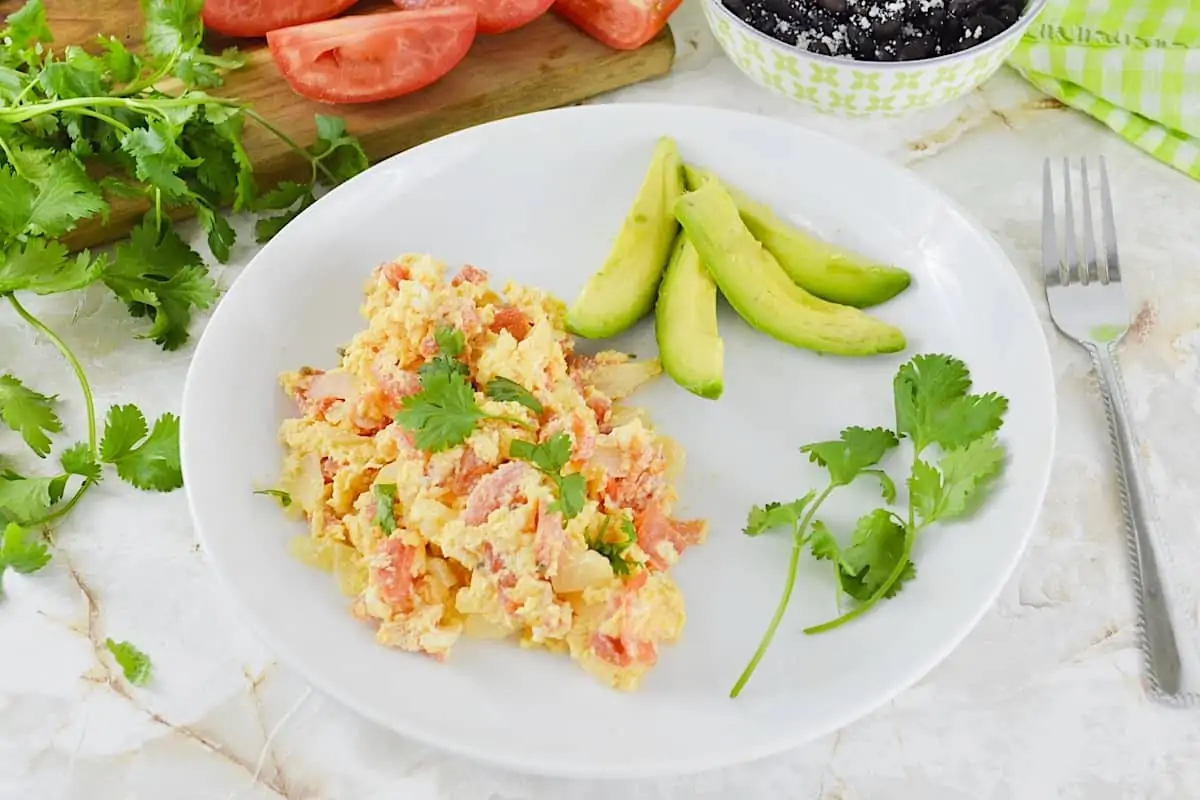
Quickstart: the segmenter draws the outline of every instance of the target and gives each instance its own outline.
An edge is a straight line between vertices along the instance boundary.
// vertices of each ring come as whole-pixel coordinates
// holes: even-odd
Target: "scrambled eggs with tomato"
[[[304,369],[282,375],[282,386],[298,405],[301,416],[285,421],[280,432],[287,453],[280,489],[310,525],[310,535],[296,539],[292,550],[300,559],[333,572],[356,617],[374,624],[379,643],[444,659],[460,636],[518,639],[522,645],[567,653],[596,678],[617,689],[632,690],[656,662],[660,645],[677,640],[685,620],[683,600],[668,571],[686,547],[704,541],[706,524],[673,519],[673,477],[681,465],[682,451],[654,430],[640,410],[616,403],[660,372],[659,364],[608,351],[592,356],[575,353],[560,301],[538,290],[509,283],[502,296],[489,288],[487,273],[467,265],[447,282],[444,265],[427,256],[407,255],[373,270],[362,311],[369,324],[346,347],[336,370]]]

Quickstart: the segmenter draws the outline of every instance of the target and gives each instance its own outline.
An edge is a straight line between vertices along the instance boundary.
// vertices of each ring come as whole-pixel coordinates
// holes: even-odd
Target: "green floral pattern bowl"
[[[827,113],[855,116],[895,116],[940,105],[969,93],[998,70],[1048,0],[1029,0],[1018,22],[995,38],[963,52],[925,60],[898,62],[863,62],[820,55],[775,40],[745,24],[716,0],[703,0],[705,14],[712,32],[729,58],[749,77],[766,88]]]

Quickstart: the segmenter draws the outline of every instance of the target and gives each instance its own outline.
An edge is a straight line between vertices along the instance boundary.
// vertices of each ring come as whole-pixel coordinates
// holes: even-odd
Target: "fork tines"
[[[1121,281],[1112,199],[1105,161],[1103,155],[1099,159],[1100,207],[1100,222],[1103,239],[1102,258],[1098,256],[1092,209],[1091,189],[1087,159],[1079,159],[1081,190],[1077,199],[1072,189],[1071,160],[1065,157],[1062,162],[1063,217],[1063,246],[1060,250],[1058,231],[1056,227],[1052,164],[1049,158],[1044,161],[1043,192],[1043,261],[1047,286],[1098,283],[1116,283]],[[1075,224],[1075,202],[1080,204],[1082,212],[1082,237],[1077,236]],[[1080,260],[1080,244],[1084,256]]]

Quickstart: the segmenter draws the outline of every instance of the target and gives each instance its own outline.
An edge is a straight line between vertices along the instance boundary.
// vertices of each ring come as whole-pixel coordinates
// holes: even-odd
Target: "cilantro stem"
[[[128,97],[90,97],[72,98],[28,105],[17,108],[0,110],[0,121],[14,124],[24,122],[44,114],[87,108],[126,108],[148,114],[160,108],[175,108],[202,105],[217,105],[231,107],[240,107],[240,103],[206,95],[198,97],[166,98],[151,98],[140,100]]]
[[[131,128],[118,120],[108,115],[85,108],[78,108],[73,112],[81,115],[90,117],[104,122],[126,134],[131,132]]]
[[[799,558],[807,539],[804,534],[808,529],[818,509],[835,487],[831,482],[815,499],[793,533],[793,544],[789,558],[788,571],[784,591],[771,621],[754,654],[729,693],[730,698],[736,698],[747,683],[772,642],[774,635],[786,612],[795,584]]]
[[[2,137],[0,137],[0,149],[2,149],[6,157],[9,164],[17,175],[23,178],[27,176],[22,174],[17,164],[10,146],[7,141]]]
[[[98,458],[97,428],[94,399],[92,391],[84,369],[71,349],[53,330],[26,309],[12,293],[7,293],[7,299],[18,315],[29,325],[48,339],[59,351],[68,362],[78,381],[84,398],[88,430],[88,446],[94,460]],[[73,496],[64,504],[40,518],[32,520],[28,523],[30,527],[48,522],[65,514],[73,508],[92,484],[91,480],[85,479]]]
[[[337,184],[339,180],[321,162],[319,157],[314,156],[305,149],[301,147],[289,136],[265,118],[251,108],[246,108],[243,113],[278,138],[286,145],[308,160],[314,171],[314,180],[316,170],[323,172],[331,185]]]

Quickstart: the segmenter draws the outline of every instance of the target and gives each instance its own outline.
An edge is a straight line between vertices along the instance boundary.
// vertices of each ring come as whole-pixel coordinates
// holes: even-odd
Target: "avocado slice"
[[[833,302],[861,308],[879,304],[894,297],[910,285],[911,277],[908,272],[898,267],[877,263],[862,255],[825,241],[801,230],[779,218],[769,206],[755,201],[727,184],[723,184],[737,206],[743,221],[751,232],[775,258],[793,282],[820,298]],[[713,173],[685,164],[686,179],[690,188],[698,188],[708,181],[719,181]]]
[[[650,164],[633,204],[628,212],[607,259],[598,271],[592,275],[567,313],[566,326],[573,333],[586,338],[608,338],[626,330],[649,312],[652,306],[678,230],[678,224],[673,212],[674,205],[683,191],[682,161],[673,140],[664,136],[656,143]]]
[[[698,253],[686,235],[682,233],[677,237],[673,252],[662,279],[655,308],[655,328],[660,360],[665,371],[681,387],[703,398],[718,399],[723,391],[723,366],[724,346],[718,331],[716,311],[717,291],[715,282],[700,262]]]
[[[794,283],[776,260],[751,233],[740,217],[734,200],[718,181],[706,181],[696,190],[684,194],[676,204],[675,213],[704,265],[731,306],[752,326],[783,342],[819,352],[849,356],[861,356],[902,351],[906,346],[905,336],[900,330],[853,307],[832,303],[812,295]]]

